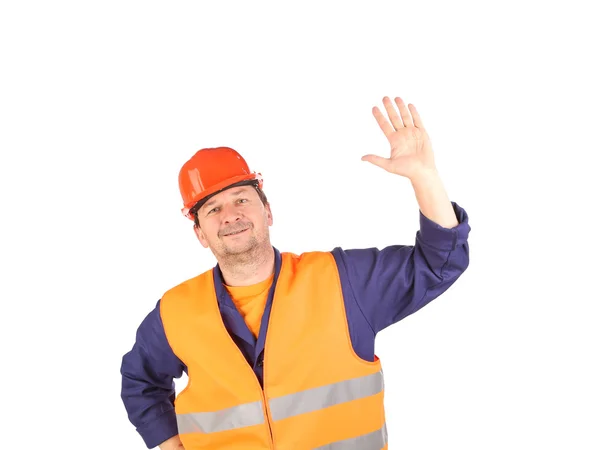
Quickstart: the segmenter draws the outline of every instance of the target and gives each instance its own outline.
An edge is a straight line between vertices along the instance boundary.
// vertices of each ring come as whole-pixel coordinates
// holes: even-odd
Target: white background
[[[2,448],[144,449],[144,444],[127,418],[120,396],[120,362],[133,343],[136,328],[166,289],[213,266],[214,257],[197,242],[190,222],[181,215],[177,178],[181,165],[199,148],[226,145],[241,151],[253,170],[262,172],[275,217],[271,238],[278,249],[295,252],[414,243],[419,210],[409,181],[359,160],[365,153],[387,154],[389,147],[370,112],[386,94],[415,104],[431,137],[437,164],[450,197],[469,213],[471,262],[465,274],[441,297],[416,314],[380,333],[376,349],[384,364],[390,449],[600,449],[598,234],[599,71],[597,65],[600,36],[591,2],[399,2],[140,2],[3,2],[0,8],[1,82],[0,148],[2,337]]]

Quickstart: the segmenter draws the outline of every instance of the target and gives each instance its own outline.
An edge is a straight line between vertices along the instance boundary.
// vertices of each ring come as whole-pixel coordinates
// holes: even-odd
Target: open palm
[[[388,97],[384,97],[383,102],[389,118],[389,122],[376,106],[372,111],[381,129],[390,143],[391,150],[390,157],[386,158],[371,154],[363,156],[362,160],[370,162],[389,172],[404,176],[410,179],[426,171],[435,170],[435,165],[431,143],[420,117],[414,105],[409,104],[407,108],[401,98],[396,97],[395,102],[401,115],[399,115]]]

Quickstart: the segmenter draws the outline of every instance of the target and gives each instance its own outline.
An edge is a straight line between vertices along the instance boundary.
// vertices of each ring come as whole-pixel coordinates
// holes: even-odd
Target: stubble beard
[[[261,255],[270,247],[269,235],[268,230],[266,230],[258,236],[252,235],[246,239],[244,243],[229,245],[224,242],[220,250],[220,257],[227,266],[236,266],[256,263],[261,259]],[[249,231],[255,231],[252,226]]]

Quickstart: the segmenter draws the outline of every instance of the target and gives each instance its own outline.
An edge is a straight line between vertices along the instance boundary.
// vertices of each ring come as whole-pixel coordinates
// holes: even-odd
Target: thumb
[[[388,170],[390,162],[391,161],[387,158],[382,157],[375,155],[369,154],[364,156],[360,159],[363,161],[366,161],[371,163],[386,170]]]

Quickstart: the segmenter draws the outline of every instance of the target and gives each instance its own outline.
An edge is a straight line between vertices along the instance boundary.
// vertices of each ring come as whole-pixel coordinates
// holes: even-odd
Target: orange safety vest
[[[207,449],[247,450],[262,449],[291,450],[378,450],[387,449],[387,431],[385,422],[383,378],[379,359],[369,362],[362,359],[354,352],[350,338],[339,276],[333,254],[326,252],[311,252],[300,255],[282,253],[281,269],[276,284],[265,344],[263,390],[255,374],[224,326],[217,303],[212,269],[165,292],[161,302],[160,311],[167,339],[173,351],[188,368],[188,383],[174,401],[180,439],[186,450]]]

